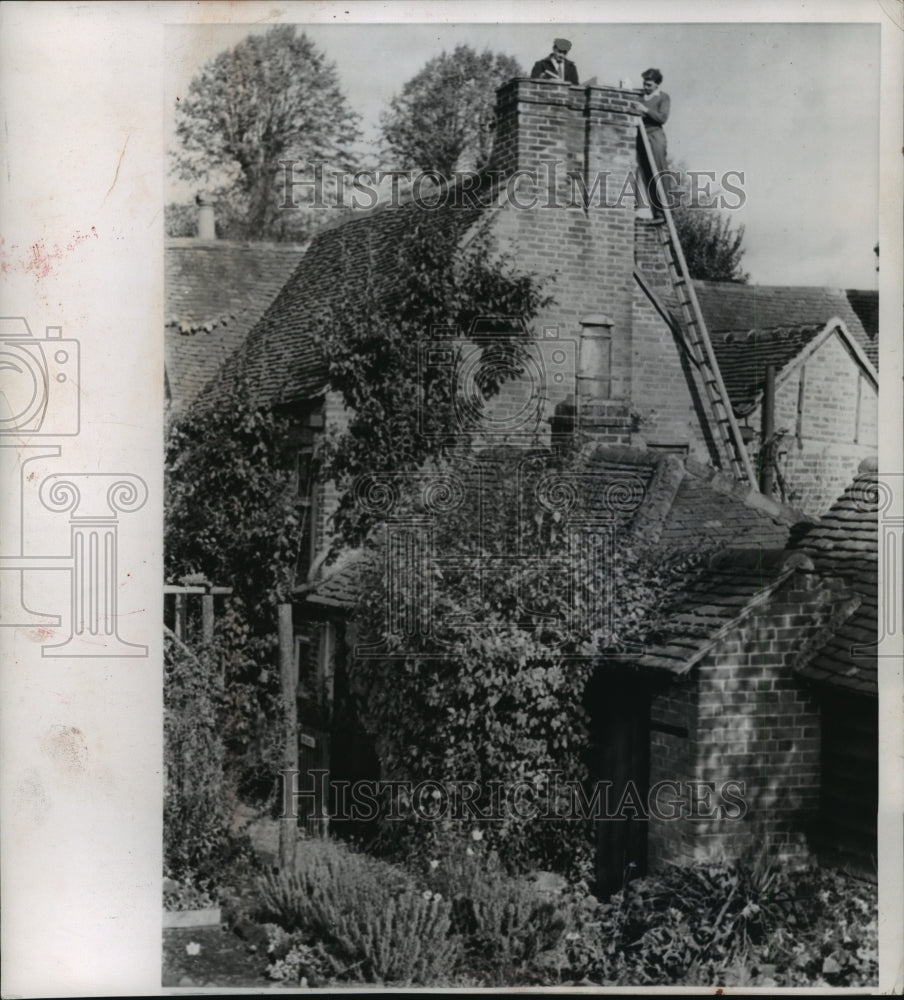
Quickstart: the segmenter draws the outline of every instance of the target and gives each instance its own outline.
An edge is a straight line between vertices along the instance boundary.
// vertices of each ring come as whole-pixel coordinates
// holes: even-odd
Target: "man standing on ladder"
[[[643,122],[653,154],[654,163],[649,166],[656,173],[661,175],[660,179],[666,203],[671,207],[670,198],[670,176],[664,173],[668,170],[667,153],[667,142],[663,127],[668,118],[670,110],[670,96],[659,89],[663,76],[659,69],[651,68],[642,73],[643,85],[643,96],[641,100],[643,109]],[[652,206],[659,207],[655,185],[649,173],[643,166],[645,159],[639,135],[637,144],[641,173],[646,180],[646,185]]]

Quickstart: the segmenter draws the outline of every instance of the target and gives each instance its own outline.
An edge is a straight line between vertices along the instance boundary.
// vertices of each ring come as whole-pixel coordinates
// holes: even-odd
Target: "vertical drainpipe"
[[[761,416],[761,455],[759,483],[760,493],[771,497],[773,482],[774,441],[775,375],[775,366],[770,364],[765,369]]]

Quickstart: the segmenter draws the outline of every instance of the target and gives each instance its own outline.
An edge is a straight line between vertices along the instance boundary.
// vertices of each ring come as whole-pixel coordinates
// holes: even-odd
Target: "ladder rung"
[[[676,295],[684,322],[683,339],[686,345],[686,353],[700,372],[710,407],[727,455],[729,466],[741,482],[751,482],[752,474],[746,448],[733,421],[733,412],[719,377],[718,362],[714,360],[705,321],[691,289],[692,284],[678,236],[674,231],[671,212],[664,204],[654,215],[666,259],[669,276],[676,289]],[[645,128],[642,123],[637,126],[648,161],[653,162],[653,156]]]

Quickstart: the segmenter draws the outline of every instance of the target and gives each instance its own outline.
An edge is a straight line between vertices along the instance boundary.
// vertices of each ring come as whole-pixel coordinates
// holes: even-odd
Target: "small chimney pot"
[[[214,206],[211,198],[205,193],[201,193],[196,196],[196,203],[198,206],[198,238],[204,240],[212,240],[216,239],[216,232]]]

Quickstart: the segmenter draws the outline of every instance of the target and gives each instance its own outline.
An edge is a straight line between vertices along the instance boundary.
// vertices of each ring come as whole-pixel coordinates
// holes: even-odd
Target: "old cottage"
[[[868,651],[850,659],[846,628],[869,641],[875,515],[857,508],[858,471],[876,452],[876,347],[843,291],[689,282],[665,217],[638,218],[632,189],[620,183],[635,173],[637,120],[632,91],[517,79],[499,89],[492,182],[467,199],[432,210],[428,222],[465,240],[479,219],[488,222],[500,246],[514,250],[523,268],[553,280],[554,302],[535,319],[537,337],[575,344],[573,377],[549,378],[530,418],[553,441],[572,434],[596,468],[632,475],[644,488],[630,527],[663,546],[697,546],[705,538],[717,551],[707,571],[687,581],[687,603],[659,643],[623,665],[622,682],[595,691],[599,779],[648,787],[672,780],[743,784],[744,815],[705,814],[664,823],[642,815],[629,823],[599,824],[599,887],[617,888],[630,862],[640,871],[659,862],[738,852],[767,835],[791,855],[816,848],[818,828],[834,848],[865,860],[874,835],[875,741],[875,671]],[[314,341],[311,316],[327,305],[337,316],[371,286],[392,283],[392,248],[425,210],[411,203],[366,214],[317,235],[278,295],[206,391],[206,401],[216,400],[217,387],[242,374],[261,402],[295,417],[300,484],[311,510],[313,529],[304,567],[313,583],[295,607],[301,700],[302,753],[306,767],[328,765],[346,777],[374,764],[340,704],[346,622],[357,592],[354,552],[325,568],[317,557],[327,545],[334,493],[309,475],[317,435],[345,418]],[[833,812],[825,775],[842,776],[862,791],[861,830],[818,821]],[[850,756],[832,750],[845,726],[866,749]],[[857,686],[857,719],[838,710],[838,691]],[[852,535],[867,547],[856,566],[843,555]],[[514,390],[499,397],[498,406],[524,406]],[[609,178],[611,198],[592,195],[601,177]]]

